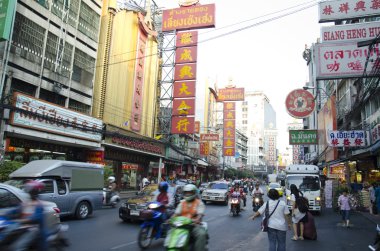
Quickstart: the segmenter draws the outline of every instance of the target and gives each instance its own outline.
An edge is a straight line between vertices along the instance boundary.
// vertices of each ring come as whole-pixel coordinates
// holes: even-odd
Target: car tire
[[[122,221],[126,223],[131,222],[130,219],[126,218],[123,218]]]
[[[76,213],[75,215],[77,219],[82,220],[87,218],[90,213],[91,208],[88,202],[84,201],[83,201],[79,203],[76,209]]]

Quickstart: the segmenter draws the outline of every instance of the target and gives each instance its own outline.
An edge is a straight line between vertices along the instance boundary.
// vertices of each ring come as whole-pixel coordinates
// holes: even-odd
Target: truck
[[[24,184],[30,180],[38,180],[44,184],[44,188],[39,195],[40,200],[50,201],[56,203],[61,212],[59,216],[74,216],[79,219],[84,219],[93,213],[93,211],[101,208],[103,204],[104,170],[102,165],[80,162],[57,160],[35,160],[23,166],[9,175],[10,179],[6,183],[22,189]]]
[[[286,191],[286,197],[288,208],[291,209],[292,207],[290,187],[292,184],[296,185],[298,189],[302,192],[303,196],[308,199],[309,205],[309,210],[319,213],[321,212],[321,183],[319,175],[319,167],[314,165],[298,164],[286,166],[285,172],[286,174],[284,184]]]
[[[270,183],[277,182],[277,174],[268,174],[268,185]]]

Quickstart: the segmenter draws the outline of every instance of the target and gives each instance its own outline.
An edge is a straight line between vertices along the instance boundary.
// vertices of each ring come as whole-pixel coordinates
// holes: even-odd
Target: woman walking
[[[340,208],[342,217],[342,222],[343,226],[349,227],[350,212],[351,208],[350,206],[348,194],[347,190],[344,190],[342,195],[339,196],[338,200],[338,204]]]
[[[296,185],[292,184],[290,187],[291,194],[292,208],[292,215],[293,229],[294,235],[291,239],[295,241],[298,240],[303,240],[304,238],[304,225],[307,221],[307,213],[303,213],[299,210],[296,202],[301,197],[299,196],[303,196],[302,192],[299,191]],[[300,228],[300,234],[298,237],[298,224]]]
[[[251,217],[253,220],[260,215],[265,215],[266,206],[268,205],[269,212],[268,229],[269,251],[286,251],[286,233],[287,229],[291,227],[291,223],[289,215],[290,213],[288,208],[284,201],[278,199],[280,198],[278,191],[274,189],[270,189],[268,193],[269,200]]]

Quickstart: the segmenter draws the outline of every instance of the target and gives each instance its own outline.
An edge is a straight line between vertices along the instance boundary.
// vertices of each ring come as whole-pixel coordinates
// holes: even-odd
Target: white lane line
[[[119,245],[111,248],[111,250],[120,249],[120,248],[135,244],[138,242],[136,241],[132,241],[134,242],[131,242]]]

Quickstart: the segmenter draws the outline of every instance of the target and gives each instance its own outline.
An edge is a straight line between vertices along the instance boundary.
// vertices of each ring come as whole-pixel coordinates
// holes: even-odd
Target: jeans
[[[345,221],[349,220],[350,212],[350,210],[341,210],[342,220]]]
[[[286,249],[286,231],[279,230],[271,228],[268,228],[268,232],[269,247],[269,251],[285,251]]]
[[[207,238],[207,233],[205,229],[201,226],[198,225],[194,227],[191,233],[195,240],[194,246],[194,250],[197,251],[202,251],[206,250]]]

